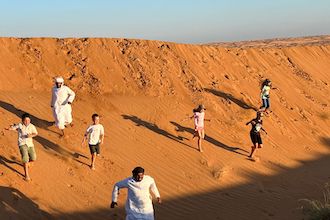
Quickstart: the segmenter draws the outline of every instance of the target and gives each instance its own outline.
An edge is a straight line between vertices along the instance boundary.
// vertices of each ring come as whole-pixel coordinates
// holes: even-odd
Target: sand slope
[[[120,196],[120,208],[115,210],[109,209],[112,187],[115,182],[130,175],[132,168],[137,165],[145,167],[148,174],[155,178],[164,201],[162,205],[155,205],[157,219],[302,219],[299,198],[322,198],[322,186],[329,180],[330,114],[329,92],[330,45],[325,42],[283,47],[265,47],[227,48],[214,45],[186,45],[155,41],[116,39],[30,39],[0,38],[0,45],[0,126],[4,127],[18,120],[23,111],[33,115],[32,121],[37,127],[39,135],[35,140],[38,158],[31,171],[32,183],[25,183],[22,179],[23,169],[20,164],[20,157],[16,144],[16,132],[2,132],[0,136],[0,181],[0,219],[124,219],[125,191]],[[52,117],[49,105],[52,77],[57,75],[62,75],[70,87],[77,92],[77,98],[73,105],[75,127],[67,129],[67,138],[59,139],[55,126],[51,126]],[[265,147],[258,152],[259,162],[253,162],[246,159],[251,146],[248,134],[250,127],[245,126],[245,122],[251,119],[260,105],[259,94],[259,82],[268,77],[278,89],[272,91],[271,98],[273,113],[264,123],[269,135],[264,137]],[[90,157],[88,149],[80,147],[82,136],[90,121],[90,115],[95,112],[99,113],[106,132],[105,144],[102,148],[102,155],[97,160],[97,171],[91,171],[88,167]],[[191,140],[193,130],[192,121],[185,119],[191,114],[192,108],[203,101],[207,108],[206,117],[212,120],[206,124],[205,152],[201,154],[196,149],[196,140]]]

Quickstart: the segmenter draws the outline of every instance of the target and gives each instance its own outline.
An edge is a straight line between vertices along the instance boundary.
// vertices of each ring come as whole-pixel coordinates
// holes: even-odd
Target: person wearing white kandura
[[[152,197],[150,194],[150,190],[156,197],[159,204],[161,203],[160,195],[154,180],[153,178],[147,175],[144,175],[144,169],[141,167],[136,167],[132,172],[133,176],[116,183],[113,190],[112,195],[112,199],[111,208],[115,208],[117,205],[117,201],[120,188],[127,188],[128,192],[126,204],[125,208],[126,210],[126,220],[153,220],[155,219],[154,215],[154,211],[152,201]]]
[[[72,109],[71,105],[75,97],[75,93],[68,87],[64,85],[64,79],[61,77],[56,77],[55,80],[55,84],[52,90],[51,109],[52,107],[53,114],[55,121],[55,126],[59,128],[61,132],[61,136],[64,136],[64,130],[65,126],[69,124],[73,127],[72,120]]]

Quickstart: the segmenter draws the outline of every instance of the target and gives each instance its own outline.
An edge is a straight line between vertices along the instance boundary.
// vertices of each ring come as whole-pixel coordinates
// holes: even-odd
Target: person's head
[[[132,175],[134,180],[138,182],[142,181],[144,176],[144,168],[140,167],[135,167],[132,171]]]
[[[262,81],[261,85],[261,89],[265,86],[269,86],[269,84],[271,81],[267,78],[263,81]]]
[[[199,112],[204,112],[202,111],[206,110],[205,106],[202,104],[200,104],[197,108],[198,113]]]
[[[99,121],[100,119],[98,114],[94,113],[92,116],[92,120],[94,124],[99,124]]]
[[[57,88],[61,88],[64,83],[64,79],[61,77],[56,77],[55,80],[55,85]]]
[[[31,121],[30,116],[28,113],[24,113],[21,117],[22,121],[23,124],[27,126],[28,125],[29,125]]]
[[[258,111],[257,114],[257,120],[262,120],[264,115],[265,114],[261,111]]]

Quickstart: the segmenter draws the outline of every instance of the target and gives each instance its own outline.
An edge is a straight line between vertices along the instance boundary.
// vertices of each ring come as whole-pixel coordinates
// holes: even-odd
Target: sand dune
[[[329,165],[330,111],[329,92],[330,46],[329,42],[317,43],[299,43],[282,47],[261,46],[251,47],[227,47],[215,45],[186,45],[155,41],[116,39],[32,39],[0,38],[0,65],[0,127],[4,127],[18,120],[22,112],[29,112],[39,132],[35,142],[38,158],[31,170],[32,182],[27,183],[22,180],[23,171],[17,146],[15,132],[4,131],[0,135],[0,213],[1,219],[124,219],[124,205],[126,192],[120,194],[119,209],[109,210],[111,190],[115,182],[130,175],[131,169],[137,165],[145,167],[147,173],[155,178],[163,199],[163,204],[155,206],[157,219],[302,219],[299,198],[322,198],[322,187],[330,178],[328,170]],[[75,127],[67,129],[67,138],[60,139],[54,125],[49,104],[53,76],[62,75],[69,86],[78,94],[73,106]],[[253,163],[245,158],[250,150],[249,127],[244,124],[255,116],[255,111],[260,105],[259,94],[260,80],[270,77],[277,90],[273,90],[271,98],[273,113],[265,119],[265,128],[269,134],[264,137],[265,147],[257,152],[259,160]],[[105,143],[95,171],[88,169],[90,158],[88,149],[80,147],[82,136],[90,121],[90,116],[95,112],[99,113],[106,132]],[[197,152],[196,140],[192,140],[193,122],[187,119],[195,106],[203,102],[207,108],[206,117],[212,120],[206,124],[205,153]]]

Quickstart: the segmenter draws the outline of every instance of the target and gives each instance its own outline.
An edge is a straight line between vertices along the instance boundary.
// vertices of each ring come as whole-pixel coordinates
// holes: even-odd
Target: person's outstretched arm
[[[86,140],[88,139],[88,135],[90,131],[90,129],[89,131],[90,126],[86,131],[82,140],[81,146],[83,147],[83,145],[84,145]]]
[[[254,120],[250,120],[250,121],[245,124],[248,125]]]
[[[261,127],[261,131],[262,129],[264,131],[266,135],[268,134],[265,129]]]
[[[18,125],[14,124],[11,125],[5,128],[5,130],[9,130],[13,131],[18,129]]]
[[[155,197],[156,197],[159,204],[162,202],[160,196],[160,194],[157,187],[155,182],[153,178],[152,180],[153,182],[151,183],[150,188]]]
[[[68,100],[68,104],[71,104],[75,98],[75,92],[68,87],[66,87],[68,92],[69,97]]]
[[[128,186],[128,182],[129,178],[125,179],[121,181],[116,183],[114,186],[112,194],[112,201],[110,207],[113,208],[118,205],[117,203],[118,199],[119,191],[121,188],[127,188]]]

